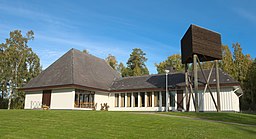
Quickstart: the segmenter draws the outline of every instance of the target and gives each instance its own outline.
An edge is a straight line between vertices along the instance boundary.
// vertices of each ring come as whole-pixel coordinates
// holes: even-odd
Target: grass
[[[212,122],[175,117],[150,114],[143,114],[127,112],[108,112],[86,111],[73,111],[51,110],[47,111],[33,110],[0,110],[0,138],[74,138],[146,138],[211,138],[256,138],[256,126],[246,126]]]
[[[201,112],[197,113],[193,112],[172,112],[164,113],[164,112],[161,114],[165,114],[178,116],[182,116],[194,118],[198,118],[202,119],[218,121],[229,122],[241,124],[245,124],[254,125],[256,126],[256,115],[254,114],[237,113],[227,112],[219,112],[221,113],[213,112]]]

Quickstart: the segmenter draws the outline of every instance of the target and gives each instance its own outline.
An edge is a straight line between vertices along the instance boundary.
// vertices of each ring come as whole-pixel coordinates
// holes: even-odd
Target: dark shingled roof
[[[112,91],[125,90],[147,89],[161,88],[165,88],[165,84],[166,84],[165,80],[166,80],[165,74],[160,74],[156,75],[147,75],[143,76],[131,77],[121,78],[117,80],[115,80],[111,88]],[[184,87],[185,85],[185,74],[181,72],[179,73],[174,73],[168,74],[168,87],[174,88],[175,86]],[[219,70],[220,80],[220,84],[238,84],[240,83],[232,78],[232,77],[225,73],[221,70]],[[198,71],[198,77],[199,85],[201,85],[205,84],[205,83],[202,72],[200,71]],[[214,69],[211,76],[210,80],[210,84],[216,84],[215,73],[215,69]],[[206,77],[207,79],[210,72],[210,70],[204,70]]]
[[[33,79],[22,89],[27,90],[35,88],[45,88],[54,86],[77,85],[85,87],[111,91],[132,90],[150,89],[165,88],[165,74],[147,75],[143,76],[129,77],[121,78],[119,74],[108,65],[104,60],[91,55],[87,54],[75,49],[71,49],[51,65],[35,78]],[[185,77],[183,72],[178,73],[172,73],[168,75],[168,86],[172,88],[185,86]],[[239,82],[233,79],[232,77],[220,70],[220,84],[231,85],[235,84],[239,86]],[[205,84],[201,71],[198,71],[198,77],[199,85]],[[214,69],[210,80],[210,84],[216,84],[215,73]],[[210,70],[204,70],[207,79]]]
[[[98,89],[109,90],[112,84],[115,79],[120,78],[119,74],[108,65],[104,60],[91,55],[87,54],[75,49],[72,49],[69,51],[51,65],[35,78],[30,81],[23,89],[52,86],[67,85],[79,85],[87,87],[96,88]]]

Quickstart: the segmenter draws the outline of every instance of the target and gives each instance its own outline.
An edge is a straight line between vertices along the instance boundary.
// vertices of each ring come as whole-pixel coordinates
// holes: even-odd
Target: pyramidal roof
[[[109,90],[112,84],[115,79],[120,78],[119,74],[109,66],[105,60],[98,58],[89,54],[87,54],[75,49],[71,49],[41,73],[35,78],[30,81],[23,89],[38,88],[53,86],[73,85],[77,85],[92,88],[107,90]]]

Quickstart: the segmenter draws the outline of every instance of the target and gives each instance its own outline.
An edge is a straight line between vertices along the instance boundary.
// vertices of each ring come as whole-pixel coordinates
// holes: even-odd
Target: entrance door
[[[45,105],[50,107],[51,97],[51,90],[44,90],[43,93],[42,101],[42,105]]]
[[[177,109],[178,111],[182,111],[184,109],[183,106],[183,90],[177,90]]]

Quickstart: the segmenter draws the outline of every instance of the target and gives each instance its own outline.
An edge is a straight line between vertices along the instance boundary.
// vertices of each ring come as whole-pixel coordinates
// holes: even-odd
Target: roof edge
[[[29,92],[41,90],[47,89],[45,90],[57,89],[72,88],[76,89],[77,88],[82,89],[86,89],[95,91],[99,91],[110,92],[110,90],[102,89],[91,87],[84,86],[75,84],[64,84],[66,85],[62,85],[46,86],[38,87],[34,87],[28,88],[30,87],[26,88],[20,88],[17,90],[21,91],[25,91]]]

